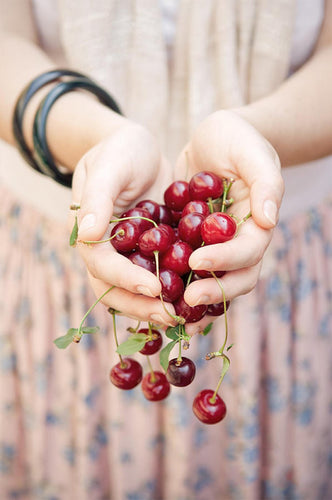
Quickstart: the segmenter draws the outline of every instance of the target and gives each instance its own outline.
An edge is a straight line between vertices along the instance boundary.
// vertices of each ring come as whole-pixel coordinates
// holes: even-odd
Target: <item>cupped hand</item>
[[[164,188],[171,182],[172,168],[161,155],[155,139],[148,131],[141,126],[128,122],[117,131],[85,154],[76,167],[73,179],[73,203],[80,205],[78,213],[78,248],[85,262],[93,289],[98,298],[111,286],[115,287],[101,300],[106,306],[114,308],[127,316],[162,324],[174,324],[173,320],[165,311],[158,297],[161,290],[160,282],[154,274],[134,264],[124,256],[116,252],[110,242],[85,244],[89,241],[96,241],[108,239],[110,230],[110,220],[132,206],[140,199],[152,199],[157,201]],[[174,313],[173,307],[168,305],[170,312]],[[69,224],[73,225],[74,213]]]
[[[253,216],[239,226],[237,236],[228,242],[202,247],[192,253],[189,262],[191,269],[222,270],[227,272],[220,280],[227,300],[231,300],[240,295],[250,292],[256,285],[259,275],[262,259],[272,237],[272,233],[278,219],[278,213],[284,190],[283,180],[281,175],[279,158],[271,145],[255,128],[233,111],[218,111],[202,122],[195,132],[192,139],[182,152],[178,160],[176,170],[178,178],[184,178],[186,170],[188,179],[197,172],[204,170],[213,171],[221,177],[235,180],[229,192],[234,201],[229,210],[240,222],[250,211]],[[185,293],[185,300],[190,305],[218,303],[223,300],[221,288],[213,277],[191,283]],[[211,321],[211,317],[205,317],[200,322],[186,325],[186,330],[190,335],[199,332]]]

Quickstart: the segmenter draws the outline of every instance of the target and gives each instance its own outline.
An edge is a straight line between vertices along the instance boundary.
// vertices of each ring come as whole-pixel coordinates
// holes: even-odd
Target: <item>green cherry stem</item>
[[[237,223],[237,227],[239,227],[241,225],[251,217],[252,215],[251,211]]]
[[[143,216],[131,216],[129,217],[122,217],[115,219],[111,219],[109,223],[111,223],[109,224],[121,222],[127,220],[133,220],[138,219],[145,220],[152,223],[155,227],[158,227],[158,224],[153,220],[149,218],[147,218]]]
[[[179,365],[182,361],[182,351],[181,353],[182,347],[181,336],[183,336],[184,325],[180,325],[180,329],[181,335],[179,338],[178,347],[178,355],[176,364]]]
[[[155,374],[150,360],[150,356],[146,356],[147,358],[148,363],[150,372],[151,374],[151,381],[153,384],[156,380]]]
[[[111,312],[113,324],[113,334],[116,346],[117,349],[119,346],[119,344],[117,335],[116,318],[116,314],[114,310],[111,311]],[[126,364],[125,364],[121,355],[119,353],[118,355],[120,360],[120,364],[121,368],[125,368]]]
[[[226,205],[228,193],[229,193],[230,189],[234,182],[234,179],[226,180],[228,179],[223,179],[223,181],[224,189],[222,199],[221,212],[225,212]]]
[[[85,314],[82,319],[77,332],[76,337],[75,335],[76,339],[75,342],[79,342],[79,341],[83,334],[81,331],[85,320],[90,313],[98,303],[102,300],[104,296],[110,292],[115,286],[113,285],[102,294],[92,305]]]
[[[95,240],[97,241],[89,240],[77,240],[80,242],[88,245],[91,244],[95,244],[108,242],[112,240],[114,238],[119,235],[123,236],[125,233],[126,232],[122,229],[121,229],[115,233],[110,237],[106,239],[102,240]]]
[[[228,357],[224,354],[222,355],[223,361],[223,366],[221,374],[216,388],[211,398],[210,397],[210,401],[213,405],[215,403],[216,397],[219,390],[224,377],[227,372],[230,365],[230,361]]]

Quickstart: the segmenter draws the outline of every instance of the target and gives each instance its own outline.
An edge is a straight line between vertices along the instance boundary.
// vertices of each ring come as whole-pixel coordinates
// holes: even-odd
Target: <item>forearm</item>
[[[282,166],[288,166],[310,161],[332,154],[332,45],[328,45],[317,52],[302,68],[286,81],[272,94],[261,100],[237,110],[239,114],[252,123],[273,146],[276,150],[280,158]]]
[[[72,92],[61,97],[54,105],[50,113],[47,125],[47,135],[49,146],[56,159],[72,171],[83,154],[106,136],[110,135],[124,123],[125,119],[98,102],[96,98],[83,92]],[[0,38],[0,67],[6,68],[1,82],[0,115],[0,137],[10,143],[15,143],[12,131],[12,118],[15,104],[19,94],[30,81],[41,73],[55,68],[54,64],[41,49],[28,40],[11,34],[1,33]],[[31,101],[28,107],[24,121],[24,133],[28,143],[32,148],[32,125],[35,112],[42,96],[48,90],[43,88]]]

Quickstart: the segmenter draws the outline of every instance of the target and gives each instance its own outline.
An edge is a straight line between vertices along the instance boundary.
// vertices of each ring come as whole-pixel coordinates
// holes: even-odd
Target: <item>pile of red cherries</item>
[[[212,172],[204,171],[194,175],[189,182],[179,180],[172,183],[164,192],[164,204],[159,204],[151,200],[140,201],[136,206],[121,214],[113,223],[110,236],[110,242],[117,251],[127,257],[134,264],[140,266],[157,275],[161,283],[161,300],[167,312],[167,303],[172,303],[177,314],[168,313],[179,322],[177,327],[167,329],[166,333],[169,343],[162,350],[163,336],[155,325],[149,324],[147,328],[130,329],[131,333],[130,338],[117,348],[120,360],[110,371],[110,379],[115,386],[125,390],[131,389],[140,383],[144,396],[151,401],[160,401],[168,396],[171,385],[182,387],[189,385],[195,377],[196,369],[194,362],[181,354],[181,349],[189,346],[189,338],[185,332],[185,323],[195,323],[206,315],[216,317],[226,313],[229,303],[224,300],[217,304],[190,306],[184,300],[184,290],[192,281],[209,277],[220,278],[224,274],[221,270],[213,273],[203,270],[192,270],[189,265],[189,258],[193,251],[201,246],[226,242],[236,235],[238,225],[235,219],[226,212],[232,201],[228,197],[232,181],[220,178]],[[193,411],[197,418],[207,424],[217,423],[225,417],[226,405],[216,391],[205,389],[196,396],[193,403]],[[144,376],[141,364],[129,355],[138,352],[148,357],[158,352],[165,372],[153,369],[149,358],[150,371]],[[177,343],[179,347],[179,356],[168,361],[168,357],[172,349]],[[220,354],[224,361],[228,358],[221,349]]]

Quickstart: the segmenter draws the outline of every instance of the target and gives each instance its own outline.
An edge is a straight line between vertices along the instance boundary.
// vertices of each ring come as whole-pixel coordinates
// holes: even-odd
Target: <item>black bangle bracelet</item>
[[[22,129],[24,114],[29,102],[36,92],[46,85],[57,80],[62,77],[72,77],[85,79],[90,81],[90,79],[81,73],[74,71],[62,69],[57,69],[42,74],[35,78],[21,93],[16,103],[13,116],[13,133],[18,149],[26,161],[36,170],[40,172],[40,168],[34,158],[25,140]]]
[[[41,172],[51,177],[58,182],[70,188],[72,181],[72,174],[64,174],[59,170],[49,149],[46,137],[46,121],[51,108],[58,98],[67,93],[79,89],[85,90],[93,94],[105,105],[121,115],[121,110],[115,101],[107,92],[92,81],[85,78],[80,78],[69,81],[58,83],[47,95],[40,104],[35,116],[33,127],[33,137],[35,153],[35,160]]]

